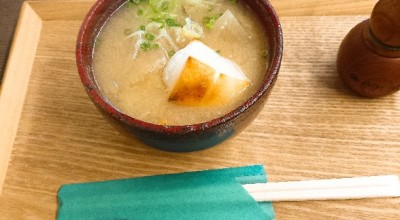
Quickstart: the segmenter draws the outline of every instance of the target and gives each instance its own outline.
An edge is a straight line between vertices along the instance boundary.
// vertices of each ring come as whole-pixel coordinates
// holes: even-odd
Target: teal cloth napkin
[[[98,182],[64,185],[59,189],[58,196],[59,207],[57,216],[59,220],[67,219],[126,220],[164,220],[194,219],[237,220],[265,220],[274,219],[274,211],[271,202],[257,203],[244,189],[241,185],[248,183],[262,183],[268,181],[262,165],[254,165],[242,167],[164,175],[153,176]]]

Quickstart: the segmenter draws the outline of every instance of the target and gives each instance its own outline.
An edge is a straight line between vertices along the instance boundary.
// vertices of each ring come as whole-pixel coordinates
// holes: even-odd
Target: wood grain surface
[[[7,70],[8,74],[5,75],[5,82],[0,91],[0,120],[1,124],[0,129],[0,193],[1,195],[2,184],[6,174],[8,162],[19,123],[20,117],[26,94],[35,57],[37,47],[40,36],[42,24],[42,21],[35,11],[27,4],[23,4],[22,11],[18,24],[17,32],[14,39],[14,44],[11,50],[10,58],[8,63]]]
[[[253,123],[242,133],[233,139],[211,149],[189,153],[171,153],[152,149],[131,138],[120,135],[105,121],[86,95],[77,73],[74,54],[76,36],[83,17],[92,3],[75,1],[67,3],[55,1],[26,3],[41,19],[40,25],[32,25],[40,30],[40,37],[33,59],[32,70],[19,77],[28,77],[26,99],[21,99],[25,94],[15,93],[22,105],[19,122],[0,115],[0,124],[7,125],[15,123],[15,138],[7,138],[12,141],[9,147],[0,138],[0,154],[12,150],[7,169],[0,164],[0,170],[6,175],[0,198],[0,219],[55,219],[57,207],[56,194],[61,184],[133,177],[256,164],[263,164],[267,171],[270,181],[282,181],[346,177],[387,174],[400,174],[400,94],[373,100],[360,98],[351,93],[338,78],[335,65],[337,50],[342,39],[351,27],[367,17],[376,1],[292,1],[276,0],[276,9],[281,19],[284,35],[284,57],[278,81],[265,107]],[[400,198],[335,201],[289,202],[274,203],[277,219],[400,219]],[[13,85],[7,86],[8,78],[17,73],[9,70],[0,95],[0,107],[17,105],[14,101],[3,98],[7,91],[23,89],[23,82],[9,80]],[[299,16],[304,15],[338,15],[341,11],[345,16]],[[50,7],[59,9],[61,13],[54,13]],[[321,8],[332,9],[321,13]],[[350,14],[365,14],[356,17]]]

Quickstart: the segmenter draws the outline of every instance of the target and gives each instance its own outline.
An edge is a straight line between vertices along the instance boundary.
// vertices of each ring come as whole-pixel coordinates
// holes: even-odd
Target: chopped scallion
[[[167,11],[169,7],[169,2],[165,1],[161,3],[160,7],[161,11]]]
[[[158,0],[149,0],[149,4],[155,6],[157,4]]]
[[[146,41],[144,43],[143,41],[140,45],[140,49],[144,51],[147,51],[151,49],[151,43]]]
[[[164,19],[157,17],[153,17],[155,18],[150,18],[149,21],[151,22],[164,23]]]
[[[161,46],[160,45],[156,43],[154,44],[153,44],[148,41],[145,41],[140,44],[140,49],[144,51],[148,51],[152,49],[157,49]]]
[[[165,21],[166,25],[172,27],[179,27],[181,26],[175,19],[171,18],[167,18]]]
[[[138,4],[143,0],[129,0],[128,3]]]
[[[128,0],[127,2],[127,6],[130,7],[133,5],[137,5],[142,2],[146,1],[147,0]]]
[[[212,15],[214,16],[209,16],[203,17],[203,24],[204,24],[206,28],[211,29],[213,27],[217,20],[221,15]]]
[[[146,33],[145,35],[145,39],[149,41],[153,41],[155,39],[155,35],[150,33]]]
[[[168,51],[168,56],[169,58],[173,56],[176,52],[177,51],[172,50],[170,51]]]

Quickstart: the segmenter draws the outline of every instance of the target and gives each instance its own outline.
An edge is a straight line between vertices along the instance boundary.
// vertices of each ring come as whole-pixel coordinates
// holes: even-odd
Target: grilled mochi
[[[164,70],[163,79],[169,93],[169,101],[182,105],[193,106],[206,106],[219,104],[223,104],[233,97],[245,90],[251,83],[239,66],[232,61],[221,56],[215,51],[199,41],[193,41],[184,48],[176,52],[169,60]]]

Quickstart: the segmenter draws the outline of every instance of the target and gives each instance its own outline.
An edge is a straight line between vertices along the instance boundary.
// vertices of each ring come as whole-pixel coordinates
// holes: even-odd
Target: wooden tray
[[[24,4],[0,96],[0,189],[2,193],[0,199],[0,217],[7,219],[54,219],[57,211],[56,193],[61,184],[131,177],[255,164],[264,164],[271,181],[282,181],[327,178],[332,178],[400,173],[400,95],[398,94],[375,100],[363,99],[353,95],[338,78],[335,65],[336,55],[340,42],[350,28],[368,16],[288,17],[283,15],[299,15],[294,8],[282,6],[283,2],[290,6],[289,1],[277,1],[285,38],[284,58],[278,81],[266,106],[251,126],[238,136],[216,147],[198,152],[177,154],[159,151],[148,147],[133,139],[120,136],[99,114],[87,96],[81,84],[76,70],[74,53],[76,36],[83,17],[93,1],[80,1],[66,2],[50,1],[46,2],[30,2]],[[400,219],[400,198],[342,201],[287,202],[274,204],[278,219]],[[318,14],[314,10],[305,8],[303,14],[310,15]],[[322,6],[316,8],[334,8],[334,4],[323,5],[323,1],[317,1]],[[370,8],[370,4],[360,4],[360,10]],[[339,14],[332,10],[327,14]],[[298,1],[304,5],[307,1]]]

